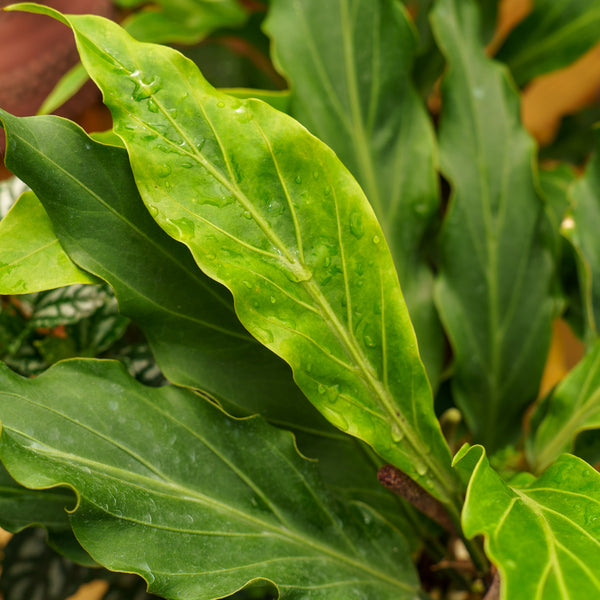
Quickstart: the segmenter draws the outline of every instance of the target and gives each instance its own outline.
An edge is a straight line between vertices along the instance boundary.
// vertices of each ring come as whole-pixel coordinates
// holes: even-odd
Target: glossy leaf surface
[[[439,202],[433,129],[423,103],[410,81],[418,44],[412,24],[400,3],[382,0],[276,0],[271,4],[265,27],[273,41],[273,57],[291,86],[290,114],[331,147],[357,179],[375,211],[391,250],[404,296],[415,328],[421,354],[433,386],[437,386],[443,359],[444,344],[441,327],[433,303],[433,277],[427,263],[423,246],[425,233],[437,216]]]
[[[77,538],[96,560],[110,569],[140,573],[149,583],[151,591],[167,598],[206,600],[230,594],[255,578],[270,579],[280,587],[283,598],[372,599],[415,599],[418,581],[401,535],[363,505],[335,506],[329,499],[312,463],[300,457],[290,434],[271,427],[258,417],[236,421],[190,391],[171,387],[147,388],[134,381],[118,362],[89,360],[62,362],[35,379],[23,379],[4,367],[0,368],[0,418],[3,428],[0,447],[3,462],[18,481],[33,488],[70,484],[77,492],[80,500],[70,519]]]
[[[116,293],[121,312],[135,320],[145,332],[164,374],[174,383],[199,388],[227,402],[230,409],[243,412],[256,411],[279,422],[317,430],[328,429],[326,422],[312,408],[294,384],[287,366],[255,341],[243,328],[235,315],[231,299],[227,291],[202,274],[185,248],[165,234],[151,218],[139,197],[125,150],[94,142],[76,125],[55,117],[18,118],[2,113],[10,145],[6,163],[36,190],[50,217],[61,243],[76,263],[110,283]],[[294,409],[282,410],[281,397],[288,398]]]
[[[66,21],[73,27],[84,65],[103,92],[115,120],[115,130],[125,141],[138,188],[151,214],[171,236],[188,245],[202,270],[231,289],[239,319],[252,334],[291,365],[297,385],[333,425],[370,443],[384,458],[401,468],[441,501],[456,508],[456,483],[449,467],[450,456],[433,411],[431,392],[386,242],[370,207],[360,188],[331,150],[291,119],[259,101],[234,99],[218,92],[204,80],[195,65],[170,48],[134,42],[120,27],[101,18],[69,16]]]
[[[600,594],[600,575],[597,568],[600,563],[600,474],[582,460],[565,454],[538,479],[522,487],[512,487],[506,484],[491,467],[482,447],[478,446],[466,451],[460,451],[455,460],[457,468],[471,475],[462,520],[464,532],[469,537],[484,534],[486,552],[501,573],[501,600],[558,600],[594,598]]]
[[[597,342],[585,357],[561,382],[557,388],[540,408],[539,425],[536,431],[532,432],[530,450],[530,461],[537,472],[543,472],[561,453],[571,451],[576,437],[583,430],[600,429],[600,341]]]
[[[25,192],[0,223],[0,294],[19,294],[30,293],[78,283],[95,283],[96,279],[75,265],[64,251],[53,230],[52,224],[39,201],[32,192]]]
[[[600,6],[596,0],[536,0],[532,12],[512,30],[496,56],[508,65],[518,85],[524,85],[537,76],[569,65],[600,41]]]
[[[258,412],[273,422],[305,434],[298,440],[303,453],[312,458],[324,458],[327,464],[334,460],[354,465],[343,473],[338,468],[333,486],[341,490],[352,488],[354,498],[360,497],[371,505],[396,515],[393,520],[401,530],[410,532],[411,526],[398,503],[377,482],[375,472],[378,465],[365,463],[364,453],[354,441],[332,427],[308,402],[295,385],[286,364],[245,334],[234,315],[230,300],[222,294],[223,290],[199,272],[193,261],[180,245],[166,236],[148,215],[133,184],[127,157],[123,151],[94,143],[78,128],[56,118],[19,119],[6,115],[8,136],[14,149],[7,158],[11,167],[39,191],[51,216],[56,220],[58,235],[75,260],[111,283],[116,291],[121,310],[135,320],[148,336],[160,367],[171,381],[204,390],[217,397],[227,409],[239,415]],[[107,299],[93,294],[95,288],[69,288],[46,294],[38,300],[32,314],[33,325],[51,327],[82,319],[81,309],[86,306],[94,310]],[[132,363],[140,360],[124,356],[125,363],[137,373]],[[40,159],[46,166],[41,172],[36,166]],[[85,154],[85,163],[72,159]],[[36,365],[36,374],[47,365]],[[222,305],[215,302],[215,294],[222,299]],[[160,374],[149,372],[154,381]],[[140,369],[149,368],[144,359]]]
[[[440,274],[437,291],[438,306],[454,351],[453,394],[476,440],[483,442],[490,452],[511,442],[520,431],[521,414],[536,396],[549,344],[553,303],[550,292],[553,269],[549,244],[543,237],[544,206],[536,191],[533,172],[534,144],[519,122],[519,99],[503,68],[486,57],[478,35],[479,13],[474,0],[441,0],[433,12],[433,25],[440,47],[447,57],[450,66],[442,84],[443,112],[439,138],[442,170],[454,188],[441,237]]]

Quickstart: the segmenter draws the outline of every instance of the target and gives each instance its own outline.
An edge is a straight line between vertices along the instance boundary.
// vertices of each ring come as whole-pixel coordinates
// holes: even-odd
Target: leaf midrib
[[[189,500],[208,507],[229,516],[235,516],[239,521],[246,522],[255,527],[270,531],[274,535],[297,545],[304,546],[329,557],[335,562],[361,570],[375,578],[405,589],[413,589],[412,587],[381,572],[371,568],[362,562],[340,553],[328,546],[299,534],[283,525],[279,527],[242,511],[232,506],[216,500],[171,480],[151,466],[151,470],[161,479],[156,479],[110,465],[51,448],[31,435],[6,425],[5,429],[36,444],[35,453],[44,454],[54,460],[72,468],[74,464],[79,464],[95,471],[105,477],[126,485],[169,498]],[[81,495],[100,509],[118,518],[123,518],[96,504],[75,487],[77,495]],[[133,452],[119,445],[119,448],[143,464],[148,464]],[[148,527],[155,528],[154,523],[143,523]],[[31,402],[28,398],[20,396],[20,398]],[[83,423],[72,421],[82,427]],[[193,530],[189,533],[203,534]],[[172,528],[161,527],[172,531]]]

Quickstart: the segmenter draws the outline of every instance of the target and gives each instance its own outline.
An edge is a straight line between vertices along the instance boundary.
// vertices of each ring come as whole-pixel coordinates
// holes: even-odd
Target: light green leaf
[[[260,417],[236,421],[190,391],[171,387],[147,388],[134,381],[118,362],[80,360],[63,362],[34,379],[24,379],[0,366],[1,459],[18,482],[33,488],[68,485],[77,492],[79,503],[69,518],[77,538],[98,562],[113,570],[139,573],[147,580],[151,591],[167,598],[202,600],[224,597],[257,578],[273,581],[280,589],[283,598],[400,600],[417,598],[418,581],[401,535],[365,506],[355,504],[335,505],[328,497],[312,463],[298,455],[292,435],[267,425]]]
[[[52,224],[43,207],[33,192],[24,192],[0,223],[0,294],[22,294],[36,292],[79,283],[95,283],[97,280],[74,264],[61,246],[53,230]]]
[[[539,415],[533,417],[538,423],[536,430],[531,432],[528,456],[530,463],[538,473],[544,471],[561,453],[571,451],[576,437],[582,431],[600,428],[600,339],[596,343],[582,361],[573,369],[539,408]]]
[[[152,5],[135,12],[123,22],[123,25],[132,36],[141,41],[160,43],[196,44],[216,29],[226,27],[237,27],[242,25],[248,16],[238,0],[155,0]],[[128,6],[141,4],[141,2],[128,2]]]
[[[62,18],[73,27],[83,63],[102,90],[114,116],[115,130],[126,143],[137,186],[151,214],[168,233],[188,246],[203,271],[232,290],[238,317],[252,334],[291,365],[298,386],[330,422],[348,433],[364,440],[455,512],[458,504],[457,482],[450,467],[450,454],[433,411],[432,397],[387,244],[363,192],[332,151],[289,117],[258,101],[234,99],[218,92],[204,80],[195,65],[170,48],[136,42],[117,25],[103,18],[70,16]],[[26,5],[33,10],[56,14],[48,9]]]
[[[4,118],[12,150],[7,157],[8,163],[37,189],[56,225],[57,234],[75,260],[113,285],[122,311],[139,324],[149,339],[160,367],[172,382],[201,389],[216,397],[229,410],[241,415],[258,412],[274,423],[306,433],[299,442],[303,453],[312,458],[337,459],[354,465],[353,469],[339,473],[334,487],[362,489],[355,495],[388,512],[394,504],[400,512],[394,520],[404,532],[411,527],[399,502],[378,484],[375,475],[376,467],[357,469],[364,459],[363,452],[355,442],[331,426],[310,404],[294,383],[288,366],[247,335],[235,317],[231,301],[221,287],[202,275],[187,252],[163,232],[149,216],[134,185],[126,152],[94,143],[76,126],[56,117],[16,118],[5,114]],[[34,325],[53,326],[81,318],[79,307],[88,306],[95,289],[85,286],[75,294],[72,288],[49,293],[38,299],[39,309],[33,309]],[[85,155],[86,161],[72,160]],[[352,481],[344,481],[344,474],[349,475]],[[46,366],[36,364],[36,372]],[[63,303],[69,315],[60,309]]]
[[[570,240],[574,247],[576,252],[579,286],[582,299],[582,310],[585,321],[584,340],[589,344],[593,344],[597,340],[600,323],[600,244],[597,233],[600,222],[600,131],[596,131],[596,151],[586,168],[585,174],[571,187],[571,194],[574,204],[571,219],[567,220],[564,227],[565,236]]]
[[[22,194],[24,192],[29,190],[26,184],[16,177],[11,177],[7,179],[0,181],[0,219],[6,216],[8,212],[13,205]]]
[[[433,386],[437,386],[443,362],[444,344],[442,330],[433,302],[433,277],[428,264],[424,243],[425,235],[438,215],[439,199],[433,128],[422,101],[410,81],[418,44],[413,26],[400,3],[386,0],[273,0],[264,26],[272,39],[274,59],[289,81],[291,88],[290,114],[332,148],[360,183],[378,218],[393,256],[402,289],[416,332],[421,355]]]
[[[51,92],[46,98],[39,109],[37,114],[49,114],[53,112],[78,92],[89,79],[87,73],[81,64],[82,63],[78,63],[67,72],[59,81]]]
[[[441,0],[433,11],[434,34],[450,65],[442,86],[444,108],[439,137],[442,170],[454,188],[440,241],[440,273],[437,290],[438,306],[454,352],[454,375],[452,386],[455,401],[463,413],[475,440],[484,443],[490,452],[510,443],[520,432],[521,417],[526,408],[536,397],[549,345],[553,304],[551,289],[553,270],[551,240],[546,240],[544,205],[537,194],[532,169],[535,153],[534,143],[522,127],[519,118],[519,98],[502,67],[486,57],[478,35],[479,13],[474,0]]]
[[[185,248],[165,234],[151,218],[140,199],[125,150],[93,142],[77,125],[56,117],[18,118],[1,112],[9,142],[6,163],[36,190],[54,224],[54,228],[63,246],[76,263],[111,284],[117,297],[121,312],[134,320],[143,330],[165,375],[172,382],[201,389],[227,403],[228,409],[240,413],[256,412],[283,425],[330,432],[334,431],[306,400],[294,384],[288,366],[254,340],[243,328],[235,315],[231,299],[226,290],[202,274]],[[55,310],[49,316],[60,320],[67,316]]]
[[[600,41],[600,4],[595,0],[536,0],[532,12],[512,30],[497,54],[497,58],[508,65],[518,85],[524,85],[537,76],[567,66]]]
[[[477,446],[456,455],[455,462],[458,469],[472,473],[462,517],[463,529],[467,537],[484,534],[486,552],[501,574],[501,600],[567,600],[595,598],[600,595],[600,575],[598,569],[600,562],[600,474],[582,460],[565,454],[538,479],[520,487],[512,487],[506,484],[491,467],[482,447]]]
[[[254,98],[265,102],[274,108],[289,115],[290,109],[291,96],[288,90],[281,91],[265,90],[260,90],[248,88],[221,88],[220,91],[234,97],[245,99]]]

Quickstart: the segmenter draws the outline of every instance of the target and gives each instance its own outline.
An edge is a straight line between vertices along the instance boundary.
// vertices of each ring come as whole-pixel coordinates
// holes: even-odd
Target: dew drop
[[[248,212],[247,210],[245,211],[244,211],[243,215],[246,219],[251,220],[253,219],[252,215],[249,210]]]
[[[376,343],[372,336],[367,333],[366,332],[363,336],[363,338],[364,342],[367,347],[372,348],[376,347]]]
[[[221,101],[220,100],[217,104],[218,107],[221,108],[225,107],[225,103]]]
[[[350,217],[350,230],[353,235],[358,239],[362,238],[364,234],[364,228],[362,220],[362,216],[357,212],[353,212]]]
[[[153,205],[149,205],[148,208],[149,213],[150,213],[153,218],[157,217],[159,212],[157,207]]]
[[[191,169],[193,167],[192,163],[186,162],[182,163],[181,162],[181,167],[185,169]]]
[[[425,463],[421,462],[417,462],[415,466],[416,471],[420,476],[424,476],[427,472],[427,467]]]
[[[273,296],[270,297],[270,302],[273,304],[277,303],[276,302],[276,298]]]
[[[252,288],[252,284],[248,281],[244,280],[242,283],[247,289],[251,289]]]
[[[273,334],[270,330],[264,329],[261,329],[257,330],[257,336],[261,342],[261,343],[265,344],[269,344],[273,342],[274,339]]]
[[[326,393],[327,389],[323,384],[318,384],[318,393],[322,395],[323,395]]]
[[[149,100],[147,106],[149,111],[153,113],[157,113],[159,109],[157,104],[154,100],[150,99]]]
[[[299,174],[297,177],[296,175],[295,182],[297,184],[301,184],[302,182],[302,178]]]
[[[132,96],[134,100],[139,101],[144,100],[160,90],[161,86],[160,78],[157,75],[148,81],[143,79],[139,70],[134,71],[136,72],[131,73],[130,78],[134,81],[135,87]]]
[[[313,178],[316,180],[318,180],[320,176],[320,173],[318,171],[314,171],[313,174]]]
[[[396,442],[400,442],[404,437],[404,433],[397,424],[393,424],[391,430],[391,436],[393,441]]]
[[[380,243],[381,239],[378,235],[375,235],[372,239],[373,243],[376,245],[378,245]]]
[[[203,147],[206,141],[205,139],[201,139],[196,143],[196,147],[198,151],[202,150]]]
[[[162,164],[158,169],[158,175],[160,178],[164,178],[169,176],[170,175],[172,171],[170,166],[165,164]]]

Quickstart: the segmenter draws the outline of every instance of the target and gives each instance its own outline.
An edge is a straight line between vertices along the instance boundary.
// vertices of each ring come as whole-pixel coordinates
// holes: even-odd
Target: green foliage
[[[540,170],[536,145],[520,122],[518,84],[571,62],[600,38],[594,2],[538,2],[531,14],[506,40],[494,61],[484,50],[494,31],[498,4],[495,0],[381,0],[161,1],[152,6],[129,0],[116,3],[128,11],[123,26],[88,15],[66,15],[31,3],[18,8],[54,17],[73,29],[82,64],[61,83],[48,103],[61,103],[88,75],[96,82],[113,117],[113,129],[91,137],[75,124],[55,116],[17,117],[0,110],[7,139],[6,166],[33,191],[0,190],[0,364],[0,526],[16,534],[7,549],[0,585],[7,600],[34,597],[59,600],[93,577],[110,583],[104,600],[148,597],[188,600],[358,600],[451,598],[456,592],[483,599],[496,567],[500,591],[490,590],[487,600],[594,598],[600,591],[600,476],[588,463],[600,459],[598,241],[600,141],[584,118],[577,125],[582,145],[558,143],[547,153],[581,165],[592,145],[598,154],[579,173],[563,164]],[[559,315],[569,319],[586,344],[588,355],[547,398],[537,398],[550,343],[551,321]],[[440,75],[441,114],[432,115],[424,98]],[[468,568],[454,571],[461,546],[470,553]],[[286,91],[243,88],[257,78]],[[188,44],[185,55],[165,43]]]

